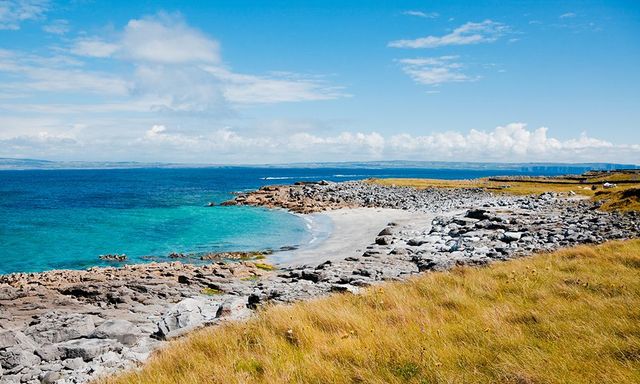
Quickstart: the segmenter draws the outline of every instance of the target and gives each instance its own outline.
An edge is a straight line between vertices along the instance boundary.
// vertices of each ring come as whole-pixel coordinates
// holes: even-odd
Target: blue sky
[[[507,4],[497,1],[192,1],[0,1],[0,156],[69,160],[117,160],[240,163],[401,159],[479,161],[608,161],[640,163],[640,5],[635,1],[514,1]]]

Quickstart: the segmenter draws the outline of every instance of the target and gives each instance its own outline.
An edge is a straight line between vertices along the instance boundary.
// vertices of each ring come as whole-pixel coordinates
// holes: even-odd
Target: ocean
[[[36,272],[54,269],[82,269],[94,266],[121,265],[116,263],[99,259],[102,254],[126,254],[128,263],[172,260],[167,257],[173,252],[195,255],[194,262],[201,253],[226,251],[278,250],[284,247],[304,247],[316,239],[318,230],[303,217],[282,211],[251,207],[236,207],[206,206],[211,202],[218,203],[233,198],[233,192],[253,190],[263,185],[315,180],[343,181],[376,177],[420,177],[454,179],[524,173],[515,171],[493,170],[399,169],[277,168],[223,167],[219,168],[170,168],[78,170],[42,170],[0,171],[0,274],[19,272]]]

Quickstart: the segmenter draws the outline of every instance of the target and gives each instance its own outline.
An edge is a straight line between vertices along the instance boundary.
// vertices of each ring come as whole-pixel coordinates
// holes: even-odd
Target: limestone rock
[[[106,321],[100,325],[92,332],[91,337],[102,339],[114,339],[126,346],[130,346],[135,345],[138,340],[142,335],[142,331],[135,325],[129,321],[120,319],[113,319]]]
[[[117,340],[109,339],[79,339],[75,340],[71,340],[58,344],[58,346],[62,351],[66,359],[80,358],[84,361],[90,361],[98,356],[110,351],[118,351],[122,350],[122,345]]]
[[[187,298],[176,304],[168,310],[157,324],[158,329],[156,335],[161,338],[166,339],[179,336],[190,330],[197,328],[204,325],[218,317],[222,308],[220,303],[204,298]]]

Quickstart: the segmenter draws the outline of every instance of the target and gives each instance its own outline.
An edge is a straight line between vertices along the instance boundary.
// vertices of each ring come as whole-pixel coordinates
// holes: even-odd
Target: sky
[[[237,164],[338,161],[397,160],[512,162],[616,162],[640,164],[640,2],[628,1],[281,1],[248,0],[208,1],[110,1],[0,0],[0,157],[79,161],[126,161]]]

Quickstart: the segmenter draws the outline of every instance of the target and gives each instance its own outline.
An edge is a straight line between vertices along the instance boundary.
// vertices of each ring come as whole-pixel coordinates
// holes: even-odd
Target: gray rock
[[[18,367],[24,367],[35,366],[39,364],[41,360],[40,358],[30,351],[22,349],[23,348],[17,346],[13,346],[2,350],[0,350],[0,365],[5,369],[9,370]]]
[[[518,232],[508,232],[510,231],[506,232],[502,235],[501,240],[508,243],[520,240],[521,236],[522,238],[522,233]]]
[[[390,227],[386,227],[377,235],[380,236],[389,236],[393,234],[393,232],[391,228]]]
[[[50,371],[45,373],[41,374],[40,379],[41,383],[44,384],[53,384],[62,379],[63,378],[61,374],[59,372],[55,371]]]
[[[223,302],[221,310],[220,317],[230,320],[240,320],[245,319],[251,316],[252,312],[248,307],[248,297],[244,296],[236,297],[238,296],[227,299]]]
[[[323,272],[319,270],[303,270],[301,274],[301,278],[304,280],[308,280],[317,283],[325,279],[326,274]]]
[[[30,326],[25,330],[25,334],[29,335],[39,344],[45,344],[49,343],[53,344],[82,337],[86,337],[92,333],[95,328],[93,316],[81,314],[69,314],[63,315],[53,312],[41,318],[38,324]]]
[[[480,220],[488,219],[489,217],[486,210],[480,209],[472,209],[468,211],[464,217]]]
[[[8,330],[0,332],[0,349],[4,349],[16,346],[22,348],[22,349],[31,351],[35,350],[37,346],[33,339],[32,339],[21,332],[16,330]]]
[[[220,303],[204,298],[187,298],[178,303],[168,310],[157,324],[158,329],[155,336],[166,339],[179,336],[190,330],[200,327],[216,319],[220,314],[222,307]]]
[[[78,358],[71,358],[64,360],[63,364],[65,368],[69,369],[70,370],[77,371],[79,370],[86,365],[81,357],[76,357]]]
[[[59,360],[63,357],[63,353],[57,345],[48,344],[39,347],[35,351],[36,355],[37,355],[44,361],[54,361]]]
[[[129,321],[120,319],[114,319],[112,320],[107,320],[95,329],[90,336],[91,338],[108,339],[113,339],[117,340],[124,345],[129,346],[135,345],[138,340],[142,335],[142,331],[135,325]]]
[[[63,351],[65,358],[81,358],[85,361],[90,361],[100,355],[110,351],[118,351],[122,350],[122,345],[117,340],[109,339],[78,339],[68,341],[58,344],[59,348]]]

